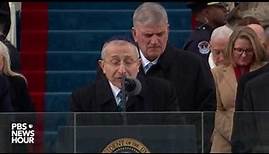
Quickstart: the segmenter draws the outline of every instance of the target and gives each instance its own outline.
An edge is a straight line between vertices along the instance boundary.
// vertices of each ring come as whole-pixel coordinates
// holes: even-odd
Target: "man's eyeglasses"
[[[136,63],[138,63],[136,62],[140,59],[122,59],[124,60],[117,59],[114,59],[110,60],[103,60],[104,62],[114,67],[119,67],[121,64],[122,62],[124,66],[129,67]]]
[[[244,53],[247,55],[253,55],[253,53],[254,53],[252,48],[250,49],[236,48],[234,48],[234,52],[235,50],[237,54],[242,55]]]

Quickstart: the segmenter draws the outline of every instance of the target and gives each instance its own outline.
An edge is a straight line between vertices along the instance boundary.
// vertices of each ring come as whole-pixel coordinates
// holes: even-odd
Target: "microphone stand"
[[[122,96],[121,100],[123,101],[124,104],[123,107],[123,112],[122,110],[121,114],[123,117],[123,125],[127,125],[126,109],[127,97],[126,89],[125,86],[125,82],[126,76],[124,76],[121,84],[122,88],[121,86]]]

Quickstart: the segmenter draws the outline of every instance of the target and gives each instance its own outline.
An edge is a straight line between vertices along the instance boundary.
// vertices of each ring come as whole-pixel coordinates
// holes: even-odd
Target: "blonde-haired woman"
[[[22,75],[18,73],[16,73],[11,70],[10,63],[10,58],[9,54],[8,49],[4,43],[0,41],[0,73],[8,78],[9,84],[9,90],[11,98],[12,106],[13,104],[14,111],[18,112],[22,111],[23,112],[30,111],[28,112],[33,112],[34,110],[34,108],[29,95],[28,91],[26,78]]]
[[[214,77],[216,88],[217,106],[217,110],[215,114],[215,127],[214,132],[212,138],[212,143],[211,152],[231,152],[231,145],[230,143],[233,125],[233,118],[235,107],[235,100],[236,96],[237,82],[241,76],[249,72],[257,69],[265,65],[265,50],[258,38],[256,34],[251,28],[247,27],[238,27],[232,34],[230,38],[229,42],[225,50],[224,56],[225,60],[224,65],[218,66],[212,69],[212,72]]]

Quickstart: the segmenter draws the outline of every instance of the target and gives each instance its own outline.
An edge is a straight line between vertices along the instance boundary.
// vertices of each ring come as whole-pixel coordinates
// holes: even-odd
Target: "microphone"
[[[142,88],[141,82],[137,79],[135,78],[131,78],[125,77],[124,80],[124,85],[126,93],[129,96],[133,96],[139,94],[141,92]]]
[[[134,78],[127,78],[125,75],[122,79],[121,85],[122,85],[121,89],[122,91],[122,95],[121,99],[124,105],[123,106],[123,110],[125,113],[126,109],[126,104],[128,97],[126,96],[132,96],[136,95],[140,93],[142,88],[141,83],[138,79]],[[124,125],[126,122],[126,118],[124,115]]]

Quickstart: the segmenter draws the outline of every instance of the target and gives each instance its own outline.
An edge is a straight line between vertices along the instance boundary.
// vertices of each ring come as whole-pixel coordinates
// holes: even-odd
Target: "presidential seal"
[[[103,149],[102,153],[150,153],[150,152],[147,147],[140,142],[134,139],[130,138],[121,138],[113,141],[109,144]]]

